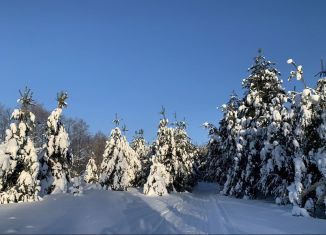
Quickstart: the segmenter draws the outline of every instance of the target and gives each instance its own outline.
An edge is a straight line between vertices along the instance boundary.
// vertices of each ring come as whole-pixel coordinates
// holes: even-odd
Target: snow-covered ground
[[[174,193],[170,195],[161,197],[157,196],[153,197],[144,195],[135,188],[127,192],[122,192],[98,190],[86,190],[84,195],[77,197],[67,194],[59,194],[46,197],[43,201],[30,203],[0,205],[0,233],[48,233],[53,234],[66,233],[99,233],[103,234],[130,233],[144,234],[161,233],[192,233],[227,233],[231,234],[256,233],[275,234],[279,233],[304,234],[317,233],[322,234],[326,233],[326,220],[291,216],[291,207],[283,207],[270,203],[259,201],[234,199],[216,194],[218,190],[214,184],[200,183],[195,189],[193,193]]]

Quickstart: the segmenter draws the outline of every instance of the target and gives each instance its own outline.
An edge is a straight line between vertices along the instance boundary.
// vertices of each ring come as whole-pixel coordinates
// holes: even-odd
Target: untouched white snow
[[[128,192],[97,190],[93,189],[85,191],[83,196],[75,197],[69,194],[61,194],[51,195],[38,202],[0,205],[0,233],[46,233],[50,234],[69,233],[90,233],[113,234],[122,233],[151,234],[174,233],[183,234],[188,233],[195,234],[220,233],[237,234],[249,233],[282,234],[286,233],[297,234],[317,233],[322,234],[326,232],[326,220],[301,217],[295,217],[291,215],[291,207],[278,206],[274,204],[260,201],[236,199],[218,195],[218,189],[214,184],[200,183],[195,189],[193,193],[174,193],[161,197],[146,196],[136,189],[132,189]]]

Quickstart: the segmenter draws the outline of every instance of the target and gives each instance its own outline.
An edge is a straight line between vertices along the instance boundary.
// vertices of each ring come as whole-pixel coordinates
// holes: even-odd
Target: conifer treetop
[[[122,131],[124,135],[125,135],[127,131],[130,131],[126,128],[128,127],[124,124],[122,127]]]
[[[166,119],[166,115],[165,117],[166,112],[165,108],[162,104],[162,107],[160,113],[163,117],[163,119]]]
[[[326,78],[326,69],[324,68],[323,59],[321,59],[321,71],[315,75],[315,77],[319,76],[321,78]]]
[[[263,71],[268,70],[271,72],[275,73],[276,75],[280,75],[280,74],[273,66],[276,64],[266,59],[262,54],[262,49],[259,49],[258,52],[258,57],[257,55],[254,59],[254,65],[253,65],[247,70],[249,71],[253,74],[251,75],[258,75]]]
[[[16,101],[21,104],[21,106],[22,110],[26,111],[28,107],[28,106],[33,105],[34,100],[32,98],[33,93],[30,88],[25,87],[25,90],[22,92],[20,89],[19,92],[21,97]]]
[[[114,123],[116,127],[119,127],[120,123],[123,119],[118,117],[118,115],[116,112],[115,117],[112,122]]]
[[[66,101],[68,97],[68,96],[67,92],[61,91],[62,92],[58,92],[57,95],[58,107],[61,108],[67,107],[67,105]]]
[[[136,129],[135,133],[135,137],[138,137],[143,138],[144,132],[144,130],[143,129],[139,129],[138,132]]]
[[[178,129],[186,130],[185,129],[187,128],[187,123],[185,117],[184,117],[182,121],[177,121],[177,124],[176,125]]]

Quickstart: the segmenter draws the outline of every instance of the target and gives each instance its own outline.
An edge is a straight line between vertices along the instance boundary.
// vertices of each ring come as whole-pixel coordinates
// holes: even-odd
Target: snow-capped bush
[[[84,179],[86,183],[94,184],[98,182],[98,170],[94,159],[92,157],[88,162],[86,166],[85,174],[84,175]]]

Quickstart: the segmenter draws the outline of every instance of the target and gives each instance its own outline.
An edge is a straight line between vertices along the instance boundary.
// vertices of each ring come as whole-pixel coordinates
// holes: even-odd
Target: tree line
[[[285,91],[274,63],[266,59],[260,52],[254,59],[254,63],[249,69],[250,75],[241,82],[244,92],[243,98],[232,92],[228,102],[221,107],[223,114],[218,127],[210,123],[203,123],[211,138],[205,148],[194,145],[188,135],[186,121],[176,119],[171,122],[167,119],[165,110],[162,106],[156,139],[153,143],[148,143],[143,136],[144,130],[138,130],[130,144],[125,135],[127,128],[120,125],[121,120],[117,115],[113,121],[115,126],[108,137],[101,133],[89,135],[88,126],[83,120],[65,118],[62,113],[67,104],[68,95],[62,91],[57,97],[57,107],[51,112],[46,111],[41,105],[35,105],[29,88],[22,92],[19,101],[20,107],[11,112],[2,105],[0,111],[0,123],[2,143],[0,147],[0,203],[37,200],[47,194],[69,191],[78,196],[82,191],[82,183],[92,184],[105,189],[118,190],[126,190],[130,187],[141,187],[146,195],[164,195],[174,191],[181,192],[186,191],[190,192],[199,180],[215,182],[222,186],[221,194],[248,199],[262,198],[273,199],[278,204],[293,203],[293,215],[325,216],[326,191],[326,72],[322,69],[316,88],[307,87],[304,78],[303,68],[290,59],[286,62],[295,68],[290,73],[289,80],[296,79],[304,83],[303,91]]]
[[[153,144],[148,144],[143,137],[143,130],[138,130],[130,145],[125,135],[127,130],[125,124],[120,128],[120,120],[117,115],[113,121],[115,125],[107,139],[103,134],[90,135],[84,121],[64,118],[63,111],[67,106],[68,93],[63,92],[57,93],[57,106],[52,112],[48,112],[34,102],[31,90],[26,88],[24,92],[20,91],[19,108],[13,110],[10,119],[2,121],[10,124],[5,131],[3,141],[0,147],[0,203],[7,203],[35,201],[48,194],[70,192],[76,195],[82,194],[82,182],[98,184],[101,188],[116,190],[126,190],[130,187],[144,187],[144,194],[164,195],[172,191],[191,191],[197,180],[195,163],[198,159],[198,151],[196,146],[192,144],[186,132],[186,125],[185,121],[176,120],[170,124],[165,115],[165,108],[161,112],[162,116],[157,134],[157,139]],[[4,109],[7,114],[10,112]]]

